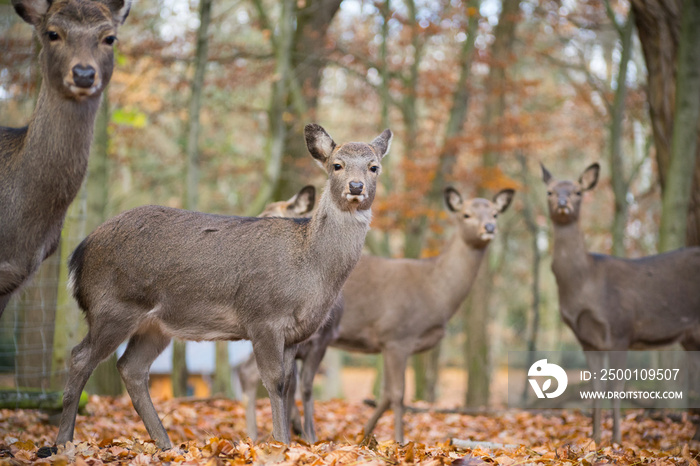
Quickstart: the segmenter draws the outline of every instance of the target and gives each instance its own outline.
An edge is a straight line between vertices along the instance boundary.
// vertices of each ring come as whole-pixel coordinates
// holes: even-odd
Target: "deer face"
[[[567,180],[559,181],[555,180],[547,169],[542,165],[543,180],[547,186],[547,200],[550,217],[555,224],[562,225],[566,225],[578,220],[580,212],[580,208],[582,197],[584,192],[593,188],[597,183],[599,171],[599,165],[595,162],[585,170],[577,182]]]
[[[338,146],[321,126],[311,124],[306,126],[305,133],[308,148],[311,154],[329,174],[329,184],[332,196],[337,206],[344,211],[369,210],[374,199],[377,179],[381,171],[381,161],[388,151],[391,141],[392,135],[391,131],[386,130],[371,143],[348,143]]]
[[[275,217],[298,218],[305,217],[313,210],[315,202],[315,187],[310,185],[303,188],[295,195],[287,201],[281,201],[272,203],[267,205],[259,217]]]
[[[13,5],[18,14],[26,21],[34,26],[37,35],[42,45],[40,59],[43,75],[47,78],[47,83],[67,98],[79,100],[86,98],[99,96],[111,78],[113,67],[113,45],[116,40],[117,28],[124,20],[128,14],[130,2],[122,0],[13,0]]]
[[[495,236],[497,231],[497,216],[508,208],[514,195],[514,189],[504,189],[494,196],[493,201],[481,198],[463,201],[460,193],[453,188],[447,187],[444,194],[447,206],[457,224],[461,236],[464,242],[476,248],[485,248]]]

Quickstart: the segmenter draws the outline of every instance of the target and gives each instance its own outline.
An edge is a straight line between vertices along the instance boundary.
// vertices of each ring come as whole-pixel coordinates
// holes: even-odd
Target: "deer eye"
[[[576,195],[579,196],[581,196],[582,192],[580,191],[576,191]]]
[[[498,216],[498,213],[496,213],[492,216],[495,218],[499,217]]]
[[[343,168],[341,164],[337,164],[337,163],[333,165],[334,170],[337,171],[342,170],[342,168]]]
[[[114,44],[116,42],[117,38],[116,36],[112,35],[105,37],[103,41],[105,44],[110,46]]]
[[[370,167],[370,171],[374,173],[377,173],[379,169],[379,167],[375,165],[374,165]]]
[[[550,196],[554,193],[551,191],[547,191],[547,195]]]
[[[464,214],[464,218],[467,219],[469,219],[471,216],[468,214]]]
[[[54,31],[48,31],[47,34],[48,39],[52,42],[57,41],[60,37],[58,33]]]

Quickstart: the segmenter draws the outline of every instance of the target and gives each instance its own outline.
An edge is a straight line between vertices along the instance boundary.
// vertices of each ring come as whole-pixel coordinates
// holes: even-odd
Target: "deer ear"
[[[119,25],[123,24],[127,17],[130,11],[131,4],[131,0],[100,0],[108,7],[112,13],[114,21]]]
[[[52,3],[50,0],[12,0],[12,4],[17,14],[26,22],[34,26],[37,26],[41,20],[44,14],[45,15]]]
[[[503,189],[498,193],[494,196],[493,201],[498,208],[500,213],[504,212],[510,205],[515,193],[514,189]]]
[[[593,163],[585,170],[579,179],[579,183],[581,186],[583,191],[591,190],[597,184],[599,173],[600,167],[598,163]]]
[[[463,202],[461,194],[457,190],[452,187],[447,187],[444,191],[444,196],[445,202],[449,210],[453,212],[460,212],[462,208]]]
[[[333,151],[336,146],[336,144],[330,136],[320,125],[314,124],[307,124],[305,127],[305,136],[307,147],[312,156],[325,168],[325,164],[328,160]]]
[[[550,172],[546,169],[544,165],[540,162],[540,164],[542,172],[542,178],[545,184],[548,184],[552,179],[553,178]]]
[[[303,215],[313,210],[315,202],[315,186],[309,185],[303,188],[289,201],[291,205],[290,206],[296,215]]]
[[[378,137],[373,140],[370,144],[377,153],[381,160],[388,152],[393,138],[393,134],[390,129],[385,129]]]

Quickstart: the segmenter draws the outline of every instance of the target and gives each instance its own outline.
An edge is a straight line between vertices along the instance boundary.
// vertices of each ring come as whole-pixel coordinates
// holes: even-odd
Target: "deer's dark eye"
[[[551,191],[547,191],[547,195],[550,196],[554,193]]]
[[[470,215],[468,214],[464,214],[464,218],[467,219],[471,218],[470,217]]]
[[[337,163],[333,165],[334,170],[337,171],[342,170],[342,168],[343,168],[341,164],[337,164]]]
[[[577,196],[581,196],[582,192],[581,191],[577,191],[576,194]]]
[[[112,35],[105,37],[104,40],[103,40],[106,45],[112,45],[116,42],[117,38],[116,36]]]
[[[376,173],[378,172],[379,168],[378,166],[371,166],[370,169],[371,172]]]
[[[60,37],[58,33],[54,31],[48,31],[47,34],[49,41],[54,42],[52,41],[57,41]]]

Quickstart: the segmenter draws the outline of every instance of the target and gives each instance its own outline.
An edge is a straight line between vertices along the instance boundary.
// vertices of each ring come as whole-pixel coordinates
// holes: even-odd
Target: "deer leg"
[[[252,441],[257,441],[257,436],[256,407],[257,389],[260,379],[260,375],[254,355],[251,354],[250,358],[240,365],[238,371],[245,404],[246,402],[246,426],[248,434]]]
[[[295,354],[284,347],[284,340],[275,332],[265,332],[252,339],[254,353],[263,383],[269,394],[273,420],[273,436],[277,441],[289,444],[291,439],[287,403],[288,385],[287,372],[291,375],[291,367],[286,368],[290,360],[293,364]],[[296,346],[292,350],[296,352]]]
[[[386,352],[384,360],[386,365],[384,369],[387,374],[387,392],[391,403],[391,407],[394,412],[394,438],[397,443],[402,444],[404,440],[403,413],[404,409],[405,374],[408,356],[402,348],[396,348]]]
[[[612,442],[620,444],[622,440],[621,433],[621,398],[614,398],[612,403],[613,417],[613,423]],[[619,368],[626,369],[627,351],[613,351],[609,353],[608,352],[610,368]],[[617,379],[612,382],[612,390],[618,392],[622,391],[624,389],[625,381],[624,379]]]
[[[69,371],[63,397],[63,406],[56,443],[63,444],[73,440],[76,417],[78,410],[81,393],[91,374],[99,363],[113,353],[122,341],[120,338],[110,338],[109,328],[120,328],[120,335],[129,335],[132,330],[123,328],[123,323],[107,322],[99,327],[91,328],[86,336],[72,351]]]
[[[149,392],[148,383],[150,366],[157,357],[167,346],[171,339],[157,328],[151,327],[147,332],[139,333],[132,336],[124,353],[118,361],[117,366],[135,409],[143,421],[147,431],[158,447],[164,450],[171,449],[171,442],[153,405]]]
[[[598,351],[585,351],[586,360],[590,371],[594,373],[592,384],[593,391],[598,392],[604,389],[603,381],[601,380],[602,374],[601,372],[604,366],[604,357],[605,353]],[[600,400],[594,398],[593,402],[592,431],[592,436],[596,444],[600,444],[602,436],[601,433],[601,426],[602,422],[601,415]]]
[[[302,398],[304,413],[304,429],[305,439],[311,443],[315,443],[317,440],[314,424],[314,413],[313,384],[316,373],[317,373],[324,356],[327,348],[327,344],[315,345],[309,352],[303,362],[300,379],[301,379]]]
[[[297,371],[296,360],[292,367],[292,374],[288,377],[287,398],[288,415],[290,422],[292,432],[297,435],[301,435],[303,432],[300,420],[301,417],[295,400],[297,383]]]
[[[390,407],[389,388],[389,384],[387,364],[385,353],[382,354],[383,374],[383,385],[381,391],[381,395],[376,408],[369,420],[368,420],[364,430],[364,437],[363,441],[369,438],[377,423],[382,414]]]

